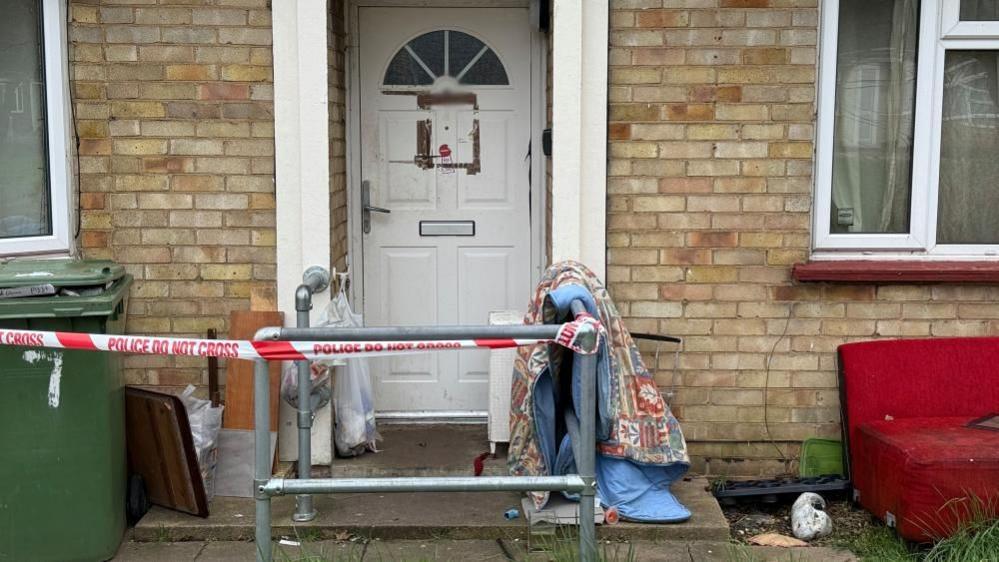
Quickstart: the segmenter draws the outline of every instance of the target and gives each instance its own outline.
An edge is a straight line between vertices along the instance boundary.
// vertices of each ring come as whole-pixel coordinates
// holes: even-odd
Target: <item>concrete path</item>
[[[274,557],[275,562],[427,562],[431,561],[460,562],[471,560],[506,562],[510,560],[497,543],[489,540],[438,540],[424,541],[402,540],[374,540],[369,543],[324,541],[308,542],[298,547],[279,545]],[[607,561],[638,562],[847,562],[858,560],[848,552],[829,548],[784,549],[736,546],[723,542],[666,542],[637,541],[629,543],[602,543],[602,559]],[[194,562],[253,561],[255,556],[254,544],[247,542],[125,542],[113,560],[119,562]],[[509,555],[516,561],[547,561],[553,558],[549,553],[528,554],[524,541],[504,541]],[[569,548],[554,557],[560,560],[572,560]]]

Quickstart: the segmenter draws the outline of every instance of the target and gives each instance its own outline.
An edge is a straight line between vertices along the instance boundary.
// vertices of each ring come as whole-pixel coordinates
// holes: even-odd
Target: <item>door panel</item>
[[[373,198],[373,204],[399,211],[406,210],[432,210],[436,208],[437,199],[435,178],[413,165],[413,134],[418,122],[428,118],[428,112],[385,111],[379,113],[380,148],[379,153],[384,154],[386,158],[379,158],[379,163],[382,169],[379,175],[383,178],[385,188],[380,202]]]
[[[500,111],[480,111],[476,116],[471,112],[463,112],[458,119],[459,130],[471,130],[473,126],[472,121],[478,118],[480,137],[490,139],[490,150],[484,151],[480,157],[482,172],[475,175],[466,175],[458,177],[459,209],[497,209],[512,210],[518,201],[512,195],[506,163],[510,161],[510,152],[516,148],[512,146],[515,137],[510,132],[512,116],[511,112]],[[470,143],[459,143],[459,158],[463,161],[472,161],[472,147]],[[529,170],[526,166],[523,171],[525,179]]]
[[[486,324],[492,310],[524,309],[531,293],[531,239],[529,165],[531,78],[531,40],[527,9],[514,8],[363,8],[359,8],[361,179],[369,184],[371,205],[389,209],[391,214],[371,213],[371,231],[363,235],[364,316],[366,325]],[[391,357],[372,360],[376,409],[381,412],[485,412],[488,403],[488,351],[471,351]],[[467,235],[421,235],[420,221],[460,222],[475,227],[466,231],[439,228],[434,231]]]
[[[482,248],[478,247],[459,248],[458,281],[458,293],[459,323],[464,324],[484,323],[480,318],[487,317],[493,311],[516,309],[525,305],[515,301],[523,295],[517,294],[515,248],[509,247]],[[459,376],[462,381],[488,383],[489,351],[484,350],[461,352],[459,359]],[[494,291],[484,292],[481,288],[495,286],[500,289]]]
[[[412,282],[417,279],[435,279],[438,270],[437,249],[430,247],[404,248],[389,247],[381,249],[381,269],[385,274],[378,300],[380,306],[371,307],[374,314],[381,313],[386,325],[412,325],[427,322],[427,318],[436,319],[438,304],[435,293],[425,291],[421,284]],[[402,383],[419,383],[432,386],[438,383],[436,358],[431,355],[408,355],[404,356],[377,358],[371,365],[376,386],[395,385]]]

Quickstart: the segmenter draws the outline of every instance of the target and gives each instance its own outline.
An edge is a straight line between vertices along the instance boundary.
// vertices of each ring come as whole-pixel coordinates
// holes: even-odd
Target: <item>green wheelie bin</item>
[[[124,329],[128,293],[132,280],[123,267],[108,261],[64,260],[20,260],[0,264],[0,484],[0,561],[83,561],[106,560],[114,556],[126,528],[126,464],[124,422],[124,402],[120,355],[93,351],[16,347],[17,338],[4,329],[120,334]]]

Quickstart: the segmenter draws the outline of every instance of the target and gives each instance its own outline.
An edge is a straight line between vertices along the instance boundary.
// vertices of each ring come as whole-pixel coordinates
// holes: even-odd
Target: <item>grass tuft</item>
[[[999,519],[978,519],[964,525],[950,537],[940,540],[930,547],[920,547],[907,542],[896,534],[892,529],[882,526],[869,528],[846,542],[835,545],[852,550],[863,562],[992,562],[999,561]]]
[[[923,559],[924,562],[974,562],[991,561],[999,559],[999,520],[974,521],[962,527],[954,535],[936,543]]]
[[[916,562],[920,560],[918,554],[901,538],[890,528],[882,526],[867,528],[847,542],[835,545],[852,550],[863,562]]]

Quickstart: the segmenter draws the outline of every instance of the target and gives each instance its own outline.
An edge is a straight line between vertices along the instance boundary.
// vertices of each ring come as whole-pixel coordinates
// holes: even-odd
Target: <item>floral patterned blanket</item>
[[[598,453],[611,457],[626,459],[639,464],[667,466],[675,463],[690,464],[685,441],[678,422],[671,413],[656,385],[652,375],[645,367],[638,349],[624,324],[605,287],[587,267],[577,262],[568,261],[552,265],[544,274],[525,317],[525,324],[558,322],[556,308],[547,295],[563,285],[572,284],[580,285],[589,291],[596,303],[598,319],[607,332],[601,346],[608,346],[603,371],[598,373],[598,388],[609,395],[600,397],[600,402],[608,407],[600,412],[610,418],[597,445]],[[556,377],[563,360],[572,353],[556,344],[541,344],[522,348],[515,362],[512,385],[511,432],[508,461],[511,474],[521,476],[551,475],[551,467],[547,466],[539,442],[534,416],[534,391],[536,379],[547,369]],[[547,494],[533,494],[535,502],[540,509],[547,501]]]

